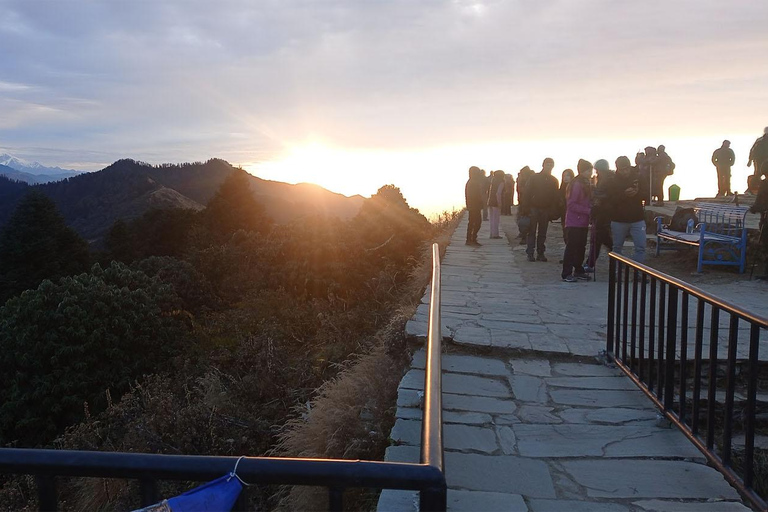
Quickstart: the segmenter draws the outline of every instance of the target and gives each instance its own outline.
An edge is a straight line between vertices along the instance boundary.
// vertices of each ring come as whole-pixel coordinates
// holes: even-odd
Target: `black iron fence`
[[[661,410],[668,420],[678,427],[741,494],[760,510],[767,510],[766,503],[754,490],[757,466],[755,457],[756,413],[758,405],[768,406],[758,401],[758,387],[761,371],[768,366],[759,359],[761,330],[768,328],[768,319],[757,316],[686,283],[615,253],[610,253],[607,353],[615,362]]]
[[[424,511],[446,511],[446,488],[443,462],[441,360],[442,344],[440,302],[441,292],[439,247],[435,243],[432,248],[433,264],[423,418],[421,460],[420,464],[391,462],[265,457],[244,457],[237,466],[237,475],[247,482],[260,485],[290,485],[327,487],[329,492],[329,511],[343,510],[343,495],[346,488],[400,489],[420,491],[420,509]],[[58,503],[56,477],[91,477],[133,479],[139,480],[142,507],[159,501],[156,481],[161,480],[194,481],[212,480],[233,471],[238,457],[196,456],[6,448],[0,450],[0,474],[26,474],[35,476],[40,510],[56,510]],[[247,502],[243,495],[236,506],[236,510],[246,510]]]

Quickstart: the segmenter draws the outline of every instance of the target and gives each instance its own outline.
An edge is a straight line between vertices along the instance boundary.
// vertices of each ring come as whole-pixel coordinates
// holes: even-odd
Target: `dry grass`
[[[431,277],[431,246],[425,250],[419,263],[414,269],[408,287],[404,292],[398,309],[387,324],[375,335],[371,351],[350,360],[337,377],[321,386],[308,408],[297,410],[296,417],[287,423],[281,433],[279,443],[274,451],[276,455],[299,457],[381,460],[389,443],[389,433],[394,423],[398,384],[410,363],[410,354],[407,348],[404,330],[405,323],[412,316]],[[284,510],[327,510],[327,490],[323,488],[305,487],[293,487],[285,491],[280,507]],[[345,508],[363,510],[375,508],[377,494],[368,490],[349,491],[345,494]],[[460,219],[459,213],[441,217],[439,233],[435,241],[440,245],[442,256]]]

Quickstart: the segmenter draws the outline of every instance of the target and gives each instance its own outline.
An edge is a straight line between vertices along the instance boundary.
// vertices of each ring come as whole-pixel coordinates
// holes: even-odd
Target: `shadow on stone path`
[[[659,423],[652,403],[617,369],[598,364],[595,357],[605,345],[606,269],[598,270],[598,282],[569,284],[560,281],[561,232],[555,224],[549,233],[548,263],[527,263],[524,247],[516,244],[514,217],[501,218],[509,240],[488,240],[488,223],[480,231],[481,248],[465,247],[466,217],[458,227],[442,263],[442,298],[443,336],[448,337],[443,358],[443,393],[445,460],[449,510],[563,512],[696,511],[746,511],[737,494],[682,434]],[[386,460],[419,462],[425,352],[418,351],[399,388],[396,423],[390,436],[394,445],[387,449]],[[378,511],[418,510],[418,493],[404,491],[382,491]],[[409,336],[425,338],[429,295],[407,326]]]

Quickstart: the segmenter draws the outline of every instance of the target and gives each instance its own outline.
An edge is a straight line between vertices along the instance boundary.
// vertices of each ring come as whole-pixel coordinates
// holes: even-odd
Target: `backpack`
[[[696,226],[699,222],[693,208],[686,208],[678,207],[673,216],[668,227],[671,231],[686,232],[689,220],[693,220],[693,225]]]

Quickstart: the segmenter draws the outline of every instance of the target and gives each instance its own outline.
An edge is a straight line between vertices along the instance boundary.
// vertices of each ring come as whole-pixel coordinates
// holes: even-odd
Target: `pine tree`
[[[68,227],[53,201],[43,194],[33,190],[21,200],[5,228],[0,236],[0,304],[4,303],[7,299],[25,290],[36,287],[45,279],[57,280],[62,277],[86,271],[89,267],[90,257],[87,243],[74,231]]]
[[[267,232],[273,222],[266,216],[263,206],[256,201],[251,190],[249,175],[241,169],[236,169],[222,184],[203,212],[205,223],[208,228],[215,237],[226,237],[239,230],[258,232]]]

